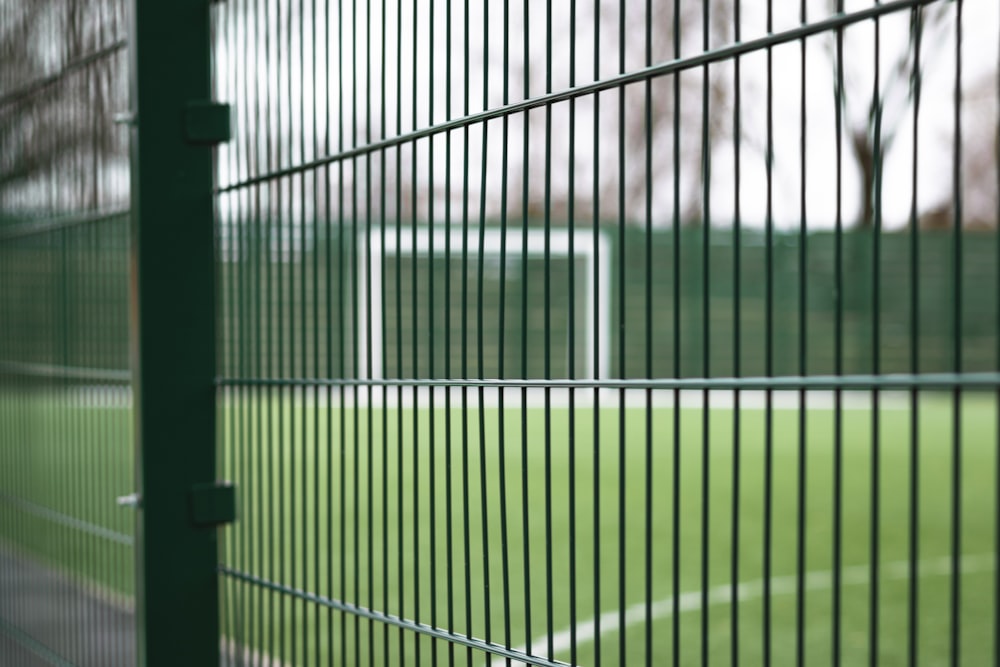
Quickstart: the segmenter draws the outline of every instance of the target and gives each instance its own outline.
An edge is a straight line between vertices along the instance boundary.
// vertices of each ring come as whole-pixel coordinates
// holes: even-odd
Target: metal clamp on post
[[[216,526],[234,522],[236,518],[236,500],[235,485],[230,482],[214,482],[193,485],[191,489],[191,499],[192,519],[195,524],[201,526]]]
[[[230,124],[231,112],[229,104],[216,103],[209,101],[188,101],[184,113],[184,134],[187,142],[193,144],[215,145],[228,141],[231,137],[231,129]]]

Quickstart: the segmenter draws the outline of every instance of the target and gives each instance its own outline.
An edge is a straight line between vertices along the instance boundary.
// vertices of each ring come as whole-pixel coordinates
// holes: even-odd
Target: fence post
[[[216,522],[226,519],[212,508],[230,503],[226,491],[215,493],[215,396],[216,352],[212,145],[228,135],[228,109],[211,104],[209,0],[132,0],[130,34],[132,127],[131,320],[136,426],[137,519],[136,532],[137,651],[139,665],[200,667],[220,665]]]

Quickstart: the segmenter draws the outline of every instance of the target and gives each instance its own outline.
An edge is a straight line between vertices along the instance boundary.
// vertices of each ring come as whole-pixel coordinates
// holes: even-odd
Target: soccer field
[[[842,664],[867,662],[876,628],[878,665],[907,665],[913,648],[921,664],[945,664],[953,648],[951,604],[957,600],[962,664],[986,664],[993,654],[996,633],[997,413],[995,396],[966,392],[961,401],[961,558],[953,564],[953,402],[947,394],[922,394],[914,444],[908,395],[885,395],[875,413],[866,394],[845,395],[837,444],[832,396],[812,393],[803,413],[795,395],[776,398],[769,422],[762,397],[745,391],[738,411],[729,392],[716,392],[706,413],[699,394],[686,395],[678,411],[659,393],[647,412],[642,392],[629,392],[622,411],[618,392],[603,392],[595,411],[592,390],[579,390],[572,411],[565,393],[554,390],[548,412],[541,393],[506,393],[502,409],[496,390],[456,389],[431,394],[383,390],[311,391],[304,395],[258,388],[226,391],[220,396],[220,475],[238,483],[239,521],[219,534],[223,550],[223,628],[239,647],[269,664],[402,664],[505,664],[484,654],[327,607],[333,601],[478,638],[546,657],[559,661],[595,665],[642,662],[649,646],[655,664],[700,664],[705,640],[710,664],[761,664],[767,649],[774,664],[793,664],[800,634],[806,665],[830,663],[837,631]],[[89,587],[132,593],[131,512],[113,505],[113,498],[131,489],[130,410],[124,397],[84,394],[75,398],[7,397],[0,404],[6,429],[32,435],[37,448],[1,451],[4,541],[83,577]],[[917,525],[916,560],[911,562],[911,529]],[[960,598],[952,598],[953,571],[959,572]],[[917,631],[909,645],[911,619]]]
[[[961,558],[952,566],[953,403],[947,394],[920,397],[915,445],[907,396],[886,396],[878,412],[856,395],[845,401],[838,442],[832,398],[813,396],[803,414],[786,397],[768,414],[760,397],[745,397],[742,409],[658,406],[647,412],[639,392],[620,411],[617,392],[603,394],[595,412],[584,390],[572,412],[563,395],[547,410],[535,395],[524,406],[508,392],[502,411],[494,390],[485,389],[481,408],[478,390],[443,392],[405,400],[397,407],[370,407],[366,389],[283,399],[277,390],[255,389],[227,395],[220,416],[224,437],[223,467],[240,488],[240,521],[224,540],[227,567],[287,588],[284,593],[226,577],[223,622],[230,636],[287,664],[310,664],[332,651],[344,664],[427,663],[488,664],[484,654],[317,607],[290,588],[483,639],[558,660],[586,665],[641,662],[650,648],[654,664],[699,663],[706,643],[710,664],[729,664],[734,652],[744,664],[761,664],[766,649],[775,664],[793,664],[800,627],[806,664],[827,664],[833,654],[834,632],[844,665],[868,660],[874,629],[880,665],[906,664],[911,647],[924,665],[944,663],[950,653],[952,570],[959,572],[959,634],[963,664],[985,664],[994,649],[997,412],[994,397],[969,393],[961,402]],[[911,618],[911,564],[915,567],[916,607]],[[911,562],[911,529],[917,525],[916,560]],[[907,645],[910,620],[916,626],[915,647]]]

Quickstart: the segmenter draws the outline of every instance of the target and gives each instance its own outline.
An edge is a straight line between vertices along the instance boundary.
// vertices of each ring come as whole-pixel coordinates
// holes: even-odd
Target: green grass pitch
[[[228,537],[226,561],[238,569],[336,599],[483,638],[493,641],[547,654],[546,634],[555,633],[554,658],[569,662],[570,629],[576,620],[578,664],[596,664],[598,639],[603,664],[617,664],[623,636],[627,664],[641,664],[649,631],[654,664],[669,664],[673,648],[674,410],[654,408],[648,437],[645,409],[576,408],[571,452],[570,411],[564,404],[546,413],[535,398],[525,410],[508,396],[502,418],[494,397],[479,411],[477,390],[469,390],[465,415],[459,390],[452,393],[450,417],[440,393],[432,413],[423,394],[418,409],[352,409],[353,394],[309,407],[262,393],[230,397],[221,418],[227,436],[223,466],[244,490],[241,526]],[[738,653],[748,665],[762,662],[764,607],[758,584],[764,577],[766,415],[759,404],[740,410],[739,440],[734,449],[734,409],[711,408],[706,418],[701,408],[680,409],[680,654],[683,664],[699,664],[702,623],[707,623],[710,663],[728,664],[733,638],[727,592],[733,558],[738,557],[738,581],[748,584],[739,604]],[[809,573],[804,608],[806,664],[825,664],[832,652],[834,496],[834,410],[807,409],[805,439],[800,438],[798,409],[774,409],[771,427],[771,648],[774,664],[790,664],[795,652],[797,556],[800,454],[804,450],[805,571]],[[438,664],[450,656],[447,645],[385,628],[307,607],[239,584],[226,584],[233,633],[292,664],[332,652],[352,663],[422,656],[424,664]],[[962,403],[961,649],[971,664],[988,658],[993,630],[997,415],[991,397],[968,395]],[[952,406],[947,396],[927,396],[920,401],[918,482],[920,563],[917,649],[922,662],[933,664],[948,655],[951,533]],[[878,664],[906,664],[911,461],[910,410],[897,399],[879,411],[878,622]],[[851,408],[842,417],[841,651],[845,665],[865,661],[870,649],[873,411]],[[738,538],[732,542],[734,455],[739,462]],[[654,608],[652,625],[644,623],[646,590]],[[618,628],[617,610],[627,609],[624,634]],[[707,584],[710,596],[705,608],[698,593]],[[466,651],[458,646],[455,661],[466,665]],[[474,664],[489,662],[474,652]]]
[[[797,567],[800,511],[804,512],[805,581],[803,650],[806,664],[829,664],[832,656],[835,420],[830,406],[807,408],[802,438],[799,410],[783,405],[772,412],[770,544],[765,545],[766,414],[757,400],[739,410],[739,437],[734,439],[734,408],[655,407],[649,415],[640,407],[617,408],[617,394],[602,396],[600,410],[559,404],[547,412],[535,398],[524,408],[508,395],[503,413],[489,395],[480,411],[477,391],[452,391],[450,415],[440,392],[431,411],[426,393],[417,408],[354,407],[354,391],[304,399],[274,390],[230,390],[220,397],[220,469],[240,488],[239,521],[220,535],[225,565],[292,588],[490,640],[545,655],[551,630],[555,660],[570,662],[571,627],[576,627],[578,664],[606,664],[618,664],[622,641],[627,665],[644,663],[648,632],[653,664],[671,664],[675,640],[682,664],[700,664],[702,627],[707,631],[709,664],[728,665],[735,640],[742,665],[762,663],[765,622],[762,580],[771,576],[770,633],[773,664],[794,664],[797,636]],[[14,498],[129,535],[131,515],[100,500],[130,491],[129,411],[120,405],[6,396],[0,403],[3,508],[0,523],[6,541],[86,578],[88,585],[131,593],[130,549],[97,537],[88,537],[11,503]],[[843,410],[842,423],[840,646],[843,665],[866,662],[871,648],[871,594],[877,590],[878,665],[907,665],[911,502],[911,414],[907,398],[892,397],[877,414],[863,406]],[[325,664],[330,657],[355,664],[446,664],[491,664],[483,653],[403,632],[223,576],[223,627],[245,650],[273,656],[276,664]],[[996,624],[997,410],[994,396],[966,393],[961,401],[960,637],[962,664],[986,664],[993,656]],[[928,393],[920,398],[917,424],[919,563],[916,649],[920,665],[946,664],[950,649],[952,486],[954,410],[949,396]],[[674,490],[679,478],[679,586],[674,589]],[[869,579],[873,533],[878,539],[877,587]],[[878,452],[878,517],[873,516],[873,457]],[[741,585],[735,608],[730,598],[733,558]],[[733,516],[734,472],[738,460],[739,496]],[[731,635],[733,609],[738,613],[738,636]],[[653,621],[645,623],[648,590]],[[680,441],[674,439],[675,416],[679,416]],[[624,605],[625,629],[617,624]]]

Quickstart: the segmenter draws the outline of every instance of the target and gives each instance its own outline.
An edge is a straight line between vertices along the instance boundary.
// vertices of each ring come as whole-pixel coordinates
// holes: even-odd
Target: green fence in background
[[[872,232],[854,230],[843,234],[842,304],[838,304],[833,231],[801,235],[777,231],[773,237],[773,374],[798,375],[799,320],[800,290],[805,284],[807,354],[804,374],[827,375],[836,372],[835,324],[839,305],[843,308],[842,373],[874,373],[874,273],[880,277],[879,348],[880,373],[905,373],[910,369],[912,346],[916,344],[919,367],[926,372],[945,372],[951,368],[952,302],[951,252],[953,239],[947,232],[899,231],[880,235],[880,261],[874,262]],[[653,231],[649,236],[658,262],[651,273],[652,372],[655,377],[699,377],[706,344],[711,356],[710,377],[764,376],[767,343],[765,312],[767,296],[764,233],[745,230],[737,247],[729,230],[712,230],[706,247],[701,231],[696,228],[682,231],[679,273],[672,270],[673,234],[669,229]],[[393,286],[398,272],[406,286],[400,296],[390,289],[383,303],[381,351],[387,355],[381,374],[386,378],[446,378],[446,363],[456,370],[464,363],[461,347],[445,345],[445,330],[458,340],[463,329],[461,304],[467,304],[465,329],[476,339],[484,337],[484,377],[499,377],[500,284],[497,266],[485,272],[483,290],[483,331],[478,329],[478,288],[462,297],[462,258],[444,259],[443,252],[434,258],[390,258],[383,264],[384,282]],[[278,330],[314,349],[319,331],[319,368],[332,367],[332,378],[352,377],[352,359],[327,358],[328,349],[352,345],[359,329],[348,307],[341,322],[335,304],[353,299],[359,283],[351,279],[350,258],[346,253],[343,286],[328,293],[323,275],[313,276],[313,266],[327,266],[323,238],[310,241],[303,253],[280,258],[273,244],[244,241],[256,264],[269,267],[272,275],[292,275],[305,280],[305,290],[272,294],[270,302],[222,315],[229,347],[261,346],[265,367],[277,368]],[[570,298],[574,298],[576,347],[574,372],[581,377],[587,366],[588,323],[583,318],[586,296],[580,277],[570,291],[568,260],[554,260],[547,271],[540,254],[526,261],[528,284],[541,285],[547,276],[558,301],[545,311],[542,294],[532,290],[521,304],[521,268],[506,274],[504,355],[518,361],[508,372],[519,378],[522,346],[526,355],[527,378],[544,378],[546,357],[553,361],[553,377],[570,377],[568,354]],[[986,373],[996,366],[997,274],[995,233],[967,231],[963,247],[962,320],[964,369]],[[607,288],[614,296],[624,280],[624,327],[629,344],[645,348],[646,234],[634,228],[626,232],[624,254],[619,255],[613,226],[602,231],[610,240]],[[644,355],[628,355],[623,369],[616,351],[620,328],[610,327],[607,366],[612,377],[641,378],[646,373]],[[708,337],[703,336],[703,263],[708,257],[710,319]],[[306,310],[283,325],[276,315],[281,302]],[[681,329],[674,331],[674,277],[680,280]],[[239,281],[241,262],[225,262],[220,266],[228,280]],[[916,337],[912,335],[911,303],[915,288],[919,315]],[[476,248],[464,274],[476,286]],[[550,348],[542,346],[547,311],[553,333]],[[739,329],[741,369],[734,368],[734,336]],[[735,293],[734,256],[740,252],[739,295]],[[465,349],[466,367],[476,367],[476,349]],[[618,299],[608,299],[611,316],[619,322]],[[239,375],[232,358],[223,361],[226,374]],[[911,249],[915,243],[917,283],[912,282]],[[799,280],[799,264],[805,246],[806,280]],[[329,244],[353,248],[351,236],[341,243],[335,236]],[[674,342],[680,345],[680,368],[674,368]],[[335,256],[328,264],[334,275],[340,270]],[[738,327],[733,314],[737,299],[741,308]],[[339,319],[331,332],[326,325],[332,315]],[[578,258],[575,269],[579,277],[586,265]],[[451,273],[450,293],[445,293],[445,275]],[[398,301],[402,326],[398,326],[394,314]],[[405,351],[401,367],[396,360],[399,349]],[[447,319],[444,304],[453,304]],[[624,272],[616,264],[624,256]],[[418,365],[411,363],[414,348]]]
[[[8,315],[2,341],[9,361],[31,364],[81,368],[126,373],[129,366],[128,330],[128,215],[124,213],[90,216],[63,224],[58,217],[0,223],[0,231],[5,243],[4,267],[7,271],[2,298],[4,311]],[[53,222],[55,229],[46,230]]]
[[[11,358],[26,362],[118,370],[128,366],[127,279],[124,218],[90,221],[95,231],[78,230],[66,236],[66,248],[88,247],[87,258],[45,241],[23,239],[7,261],[11,273],[4,295],[6,312],[11,314],[5,340]],[[918,304],[921,315],[916,340],[920,367],[927,372],[947,372],[951,363],[947,343],[951,337],[950,234],[922,231],[916,237],[904,231],[882,235],[879,266],[882,305],[877,322],[882,332],[879,353],[882,373],[906,373],[910,362],[911,244],[918,244]],[[461,285],[455,279],[450,296],[444,293],[444,274],[462,275],[461,259],[434,259],[436,310],[431,318],[427,309],[430,262],[425,258],[385,263],[385,280],[392,282],[398,269],[408,280],[416,264],[417,300],[400,299],[403,327],[397,330],[394,318],[384,318],[383,346],[387,355],[385,378],[444,377],[445,357],[455,369],[462,365],[461,349],[444,349],[445,303],[462,303]],[[682,318],[680,369],[673,368],[673,271],[668,263],[653,270],[653,374],[664,377],[699,377],[702,354],[702,235],[694,228],[682,233],[681,307],[688,314]],[[995,367],[997,314],[995,234],[968,231],[963,252],[963,359],[966,370],[984,372]],[[843,372],[860,374],[873,372],[873,246],[871,232],[853,231],[842,236],[845,249]],[[816,232],[806,237],[807,375],[828,375],[835,371],[834,323],[837,311],[833,232]],[[712,377],[734,377],[734,242],[731,232],[713,230],[709,246],[711,320],[709,338]],[[740,343],[743,376],[764,376],[766,334],[763,313],[766,296],[763,235],[745,231],[740,246]],[[782,232],[774,237],[774,321],[778,330],[772,343],[776,351],[798,349],[798,331],[800,235]],[[506,301],[506,356],[520,360],[522,317],[527,317],[527,378],[544,378],[544,351],[532,343],[543,335],[545,317],[540,295],[532,292],[524,308],[515,298]],[[645,346],[645,306],[644,235],[633,230],[626,236],[625,325],[629,341]],[[558,376],[568,377],[569,267],[566,260],[552,264],[548,273],[554,292],[563,296],[550,314],[555,323],[551,354]],[[312,294],[312,251],[303,256],[273,263],[274,271],[304,272],[308,289],[295,298],[317,306],[294,324],[293,335],[314,346],[313,330],[327,318],[325,284]],[[485,376],[498,377],[499,281],[495,271],[484,278]],[[241,347],[239,335],[260,333],[264,351],[276,345],[277,322],[256,322],[248,312],[247,321],[225,324],[235,337],[226,344]],[[615,356],[609,354],[608,364],[613,377],[642,378],[645,360],[638,355],[626,360],[624,375]],[[652,234],[656,256],[672,257],[672,232],[665,229]],[[774,374],[798,375],[796,355],[776,353]],[[529,259],[528,282],[537,283],[546,277],[540,258]],[[350,359],[341,370],[337,360],[328,360],[321,349],[320,367],[332,362],[334,377],[351,377]],[[348,312],[344,325],[345,345],[349,346],[358,328]],[[507,292],[520,298],[520,272],[507,276]],[[574,370],[580,376],[586,365],[586,349],[578,345]],[[451,335],[458,338],[463,326],[456,308],[451,317]],[[467,329],[479,337],[472,294]],[[408,358],[415,338],[420,364],[415,374]],[[584,290],[575,286],[576,314],[583,313]],[[586,340],[586,325],[578,315],[574,331],[578,339]],[[619,273],[610,263],[609,290],[616,292]],[[349,300],[358,285],[346,278],[342,297]],[[223,261],[221,271],[237,274],[240,264]],[[399,346],[408,352],[401,369],[394,363]],[[66,304],[58,307],[57,285],[65,285]],[[397,307],[392,292],[383,306],[391,313]],[[87,284],[87,299],[72,297]],[[616,349],[617,329],[612,329],[610,349]],[[433,337],[437,344],[432,356],[427,346]],[[617,301],[611,301],[613,315],[617,321]],[[331,333],[336,348],[339,328]],[[466,364],[476,363],[471,350]],[[416,313],[417,327],[408,326]],[[76,279],[87,274],[89,283]]]

